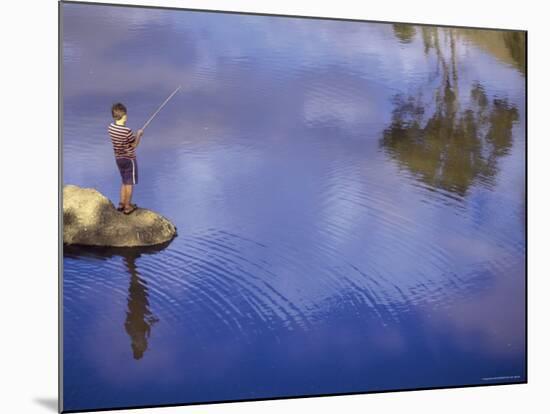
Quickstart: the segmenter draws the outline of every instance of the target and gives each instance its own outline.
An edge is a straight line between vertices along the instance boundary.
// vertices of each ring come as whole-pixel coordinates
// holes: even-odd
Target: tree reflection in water
[[[423,27],[422,32],[425,54],[434,49],[437,60],[437,64],[433,79],[439,79],[439,84],[433,89],[427,101],[423,98],[422,89],[415,95],[398,94],[394,96],[391,124],[384,130],[381,145],[387,154],[429,187],[449,191],[464,197],[471,186],[475,183],[489,187],[493,185],[498,171],[498,158],[508,153],[513,143],[512,128],[519,117],[517,108],[504,98],[489,98],[482,85],[477,82],[470,86],[469,100],[459,101],[459,74],[457,70],[456,41],[457,32],[453,29],[444,30],[446,49],[441,48],[440,29]]]
[[[401,43],[411,43],[416,33],[416,29],[414,25],[396,23],[392,25],[394,35],[398,38]]]

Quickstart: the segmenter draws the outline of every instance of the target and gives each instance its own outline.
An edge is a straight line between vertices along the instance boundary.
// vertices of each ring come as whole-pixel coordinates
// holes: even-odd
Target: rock
[[[75,245],[126,247],[151,246],[169,242],[176,234],[176,228],[169,220],[151,210],[139,208],[128,216],[118,211],[109,199],[93,188],[83,188],[72,185],[65,185],[63,189],[63,236],[64,244]]]

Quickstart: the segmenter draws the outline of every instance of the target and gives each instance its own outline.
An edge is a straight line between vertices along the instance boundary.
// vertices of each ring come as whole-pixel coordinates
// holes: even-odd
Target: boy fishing
[[[131,129],[126,127],[127,117],[127,111],[125,106],[121,103],[115,103],[111,109],[112,115],[114,122],[109,125],[108,130],[113,146],[116,162],[120,172],[122,180],[122,185],[120,191],[120,202],[117,210],[122,212],[127,215],[138,209],[136,205],[131,203],[133,187],[138,181],[138,175],[136,153],[136,149],[140,142],[144,130],[154,118],[175,94],[181,89],[181,84],[167,98],[151,116],[146,122],[142,128],[134,135]]]
[[[138,209],[136,205],[131,203],[132,194],[134,185],[138,183],[138,175],[136,153],[136,149],[140,142],[143,132],[141,128],[135,135],[130,128],[126,127],[127,117],[127,111],[125,106],[121,103],[115,103],[112,107],[111,111],[114,122],[109,125],[108,130],[113,146],[116,163],[121,174],[122,182],[120,193],[120,202],[117,210],[122,212],[127,215]]]

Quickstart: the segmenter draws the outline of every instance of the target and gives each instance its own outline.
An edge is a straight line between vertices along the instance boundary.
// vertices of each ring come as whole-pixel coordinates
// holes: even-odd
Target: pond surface
[[[525,381],[525,51],[523,33],[276,17],[63,4],[63,183],[96,188],[117,203],[120,181],[107,131],[113,101],[127,104],[130,127],[137,129],[179,83],[183,88],[148,127],[138,152],[139,178],[134,201],[173,220],[180,234],[167,246],[140,250],[65,249],[63,281],[64,406],[65,410],[248,399]]]

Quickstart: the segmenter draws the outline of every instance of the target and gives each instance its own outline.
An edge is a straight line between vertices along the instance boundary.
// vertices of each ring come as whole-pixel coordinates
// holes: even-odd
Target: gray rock
[[[150,210],[140,208],[128,215],[118,212],[109,199],[93,188],[83,188],[72,185],[65,185],[63,189],[63,236],[64,244],[75,245],[126,247],[151,246],[169,242],[176,234],[176,228],[168,219]]]

